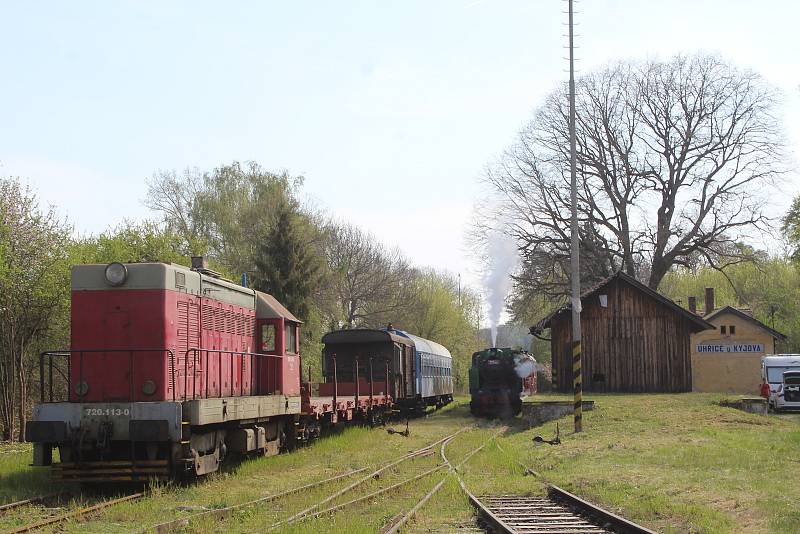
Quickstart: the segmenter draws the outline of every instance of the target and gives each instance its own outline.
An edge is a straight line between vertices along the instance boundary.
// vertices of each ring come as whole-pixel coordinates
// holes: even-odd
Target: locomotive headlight
[[[78,396],[84,396],[88,393],[89,387],[87,382],[83,381],[82,381],[75,385],[75,391]]]
[[[128,273],[126,266],[118,262],[114,262],[107,265],[105,269],[105,277],[108,283],[112,286],[120,286],[126,281]]]
[[[156,385],[154,381],[149,379],[144,382],[142,386],[142,390],[144,394],[149,396],[154,394],[156,390]]]

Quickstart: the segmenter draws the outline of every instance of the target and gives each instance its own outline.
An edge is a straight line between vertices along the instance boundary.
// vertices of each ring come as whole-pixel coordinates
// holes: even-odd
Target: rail
[[[91,513],[123,503],[143,498],[146,494],[143,492],[138,492],[119,498],[100,502],[94,505],[69,511],[63,514],[49,517],[13,528],[3,533],[6,534],[20,534],[40,529],[45,527],[62,523],[78,517],[82,517]]]
[[[561,529],[576,534],[599,534],[612,532],[618,534],[655,534],[655,532],[632,522],[578,497],[554,485],[544,482],[547,493],[547,497],[541,497],[522,495],[489,495],[478,497],[471,493],[460,478],[460,485],[479,514],[493,532],[507,534]],[[513,460],[524,469],[524,474],[542,478],[538,473],[521,462],[515,459]],[[495,441],[497,448],[509,458],[513,458]]]

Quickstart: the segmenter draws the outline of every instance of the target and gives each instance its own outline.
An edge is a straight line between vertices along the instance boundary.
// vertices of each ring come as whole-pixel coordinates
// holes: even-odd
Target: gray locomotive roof
[[[116,287],[109,286],[105,278],[105,270],[108,264],[88,264],[72,266],[71,287],[73,291],[110,290],[166,289],[205,297],[255,310],[257,318],[284,318],[298,323],[302,322],[271,295],[244,287],[230,281],[200,273],[179,264],[153,263],[125,263],[129,276],[123,285]]]
[[[334,344],[362,343],[379,342],[386,342],[390,341],[400,343],[406,345],[413,346],[413,341],[410,339],[385,330],[373,329],[346,329],[329,332],[322,337],[322,342],[327,345]]]
[[[105,270],[108,264],[85,264],[72,266],[71,273],[71,290],[103,290],[116,289],[120,290],[141,289],[168,289],[181,290],[188,293],[199,295],[201,290],[201,274],[179,265],[162,263],[124,263],[128,273],[128,278],[122,286],[113,287],[108,284],[105,278]]]

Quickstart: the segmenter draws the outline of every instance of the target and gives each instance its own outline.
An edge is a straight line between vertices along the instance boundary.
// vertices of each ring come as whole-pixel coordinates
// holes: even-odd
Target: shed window
[[[725,335],[726,333],[726,326],[721,324],[720,329],[721,334]]]
[[[736,329],[735,325],[730,325],[729,328],[729,332],[732,336],[733,335],[736,333]]]

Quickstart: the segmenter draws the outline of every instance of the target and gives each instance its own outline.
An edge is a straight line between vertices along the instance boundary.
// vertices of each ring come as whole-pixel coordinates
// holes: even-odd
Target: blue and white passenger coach
[[[337,381],[351,381],[357,368],[360,392],[364,393],[369,386],[367,377],[374,376],[372,389],[379,388],[383,384],[398,405],[408,411],[422,412],[429,406],[441,407],[452,401],[453,393],[452,358],[448,349],[437,343],[389,326],[385,329],[348,329],[329,332],[321,339],[324,345],[323,356],[323,372],[328,382],[333,380],[335,367]],[[378,361],[386,361],[388,368],[384,371],[373,364]],[[384,383],[384,377],[393,377]],[[346,386],[342,384],[339,390],[343,391]],[[370,364],[373,368],[370,374]]]
[[[441,406],[452,401],[453,388],[452,365],[452,358],[450,352],[443,346],[435,342],[401,331],[395,331],[399,334],[413,340],[415,352],[416,388],[421,401],[427,406],[435,405]]]

